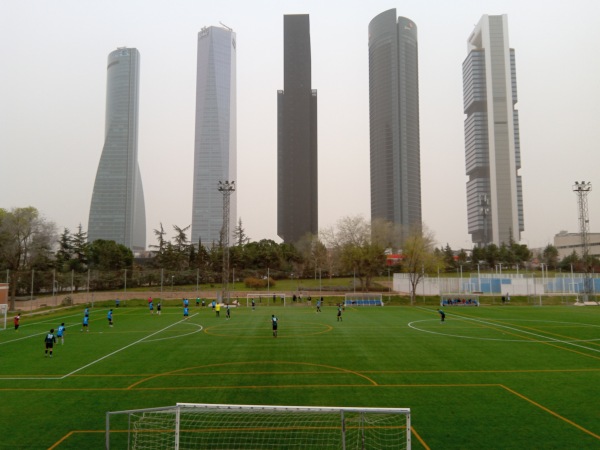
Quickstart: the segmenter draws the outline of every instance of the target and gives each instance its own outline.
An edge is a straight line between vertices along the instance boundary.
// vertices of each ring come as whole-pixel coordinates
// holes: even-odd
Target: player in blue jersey
[[[187,319],[189,316],[189,309],[186,305],[183,309],[183,313],[184,319]]]
[[[64,345],[64,335],[66,331],[65,324],[63,323],[61,323],[57,330],[57,338],[60,338],[61,340],[61,345]]]
[[[89,332],[89,315],[85,315],[83,319],[82,327],[81,331],[86,330],[86,332]]]
[[[55,342],[56,344],[56,338],[54,335],[54,329],[50,329],[50,332],[46,335],[44,340],[45,344],[45,356],[48,356],[48,352],[50,357],[54,356],[53,355],[53,346]]]
[[[108,312],[107,316],[108,322],[110,327],[113,327],[113,311],[111,308]]]

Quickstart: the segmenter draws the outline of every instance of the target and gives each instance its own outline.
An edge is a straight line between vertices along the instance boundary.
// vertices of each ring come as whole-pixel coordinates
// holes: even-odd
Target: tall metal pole
[[[573,186],[573,190],[576,194],[578,198],[578,203],[579,225],[581,238],[582,252],[582,260],[584,264],[584,288],[583,297],[584,301],[587,301],[588,295],[592,293],[592,281],[590,273],[591,265],[589,255],[589,240],[588,236],[589,228],[588,207],[587,198],[588,193],[592,191],[592,183],[583,181],[581,182],[576,182]]]
[[[223,195],[223,224],[221,230],[221,240],[223,248],[223,264],[222,273],[223,295],[223,300],[228,299],[229,283],[229,246],[230,230],[229,226],[230,220],[230,194],[235,191],[235,181],[226,181],[218,181],[218,189]]]

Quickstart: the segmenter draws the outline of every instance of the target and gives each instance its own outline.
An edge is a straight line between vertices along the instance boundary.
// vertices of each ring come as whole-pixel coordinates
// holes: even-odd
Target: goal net
[[[346,293],[344,303],[345,306],[384,306],[382,293]]]
[[[247,294],[246,306],[251,308],[253,299],[256,307],[265,306],[286,306],[286,295],[283,293],[251,293]]]
[[[354,408],[332,407],[226,405],[179,403],[170,407],[108,412],[106,418],[106,448],[151,449],[251,449],[255,450],[262,449],[411,449],[410,408]]]

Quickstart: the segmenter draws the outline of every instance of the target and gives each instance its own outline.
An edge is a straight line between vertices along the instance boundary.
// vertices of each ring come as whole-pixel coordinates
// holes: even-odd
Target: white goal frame
[[[110,449],[111,419],[123,423],[125,414],[127,421],[127,449],[168,448],[179,450],[198,448],[275,449],[283,448],[304,450],[312,448],[325,449],[411,449],[411,410],[407,408],[312,407],[301,406],[245,405],[178,403],[174,406],[107,412],[105,441],[106,449]],[[119,432],[123,432],[124,426],[115,425]]]
[[[369,292],[365,293],[345,293],[344,304],[346,306],[384,306],[383,297],[383,293],[378,293]]]
[[[3,327],[2,329],[6,330],[7,324],[7,319],[8,305],[6,304],[0,304],[0,315],[3,316],[2,323],[3,323]]]
[[[267,306],[287,306],[287,297],[285,293],[277,292],[263,292],[261,293],[248,293],[246,297],[246,306],[251,307],[252,299],[254,299],[256,307]]]

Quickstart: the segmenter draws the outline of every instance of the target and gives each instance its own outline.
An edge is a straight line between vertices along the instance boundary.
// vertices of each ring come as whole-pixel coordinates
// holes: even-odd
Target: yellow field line
[[[600,435],[598,435],[568,419],[551,410],[521,394],[503,385],[498,385],[501,387],[511,393],[530,403],[535,406],[552,415],[585,433],[599,440],[600,440]]]

